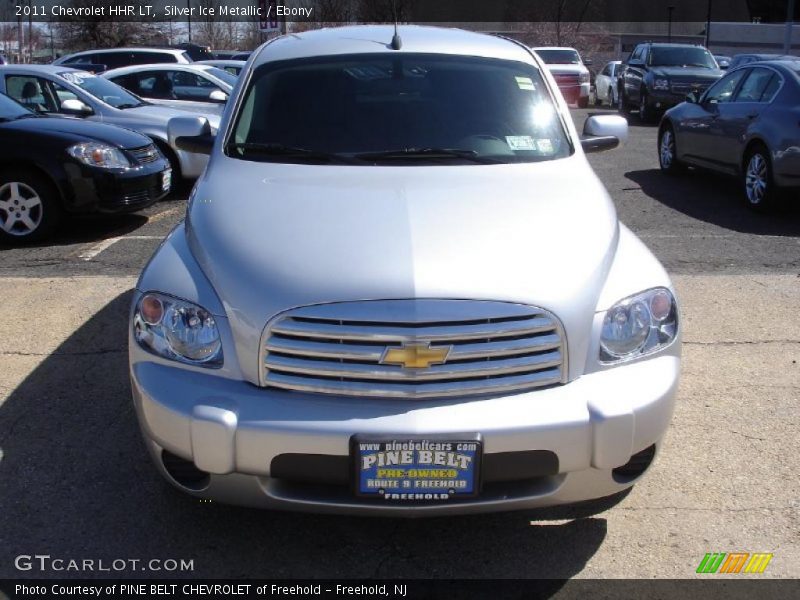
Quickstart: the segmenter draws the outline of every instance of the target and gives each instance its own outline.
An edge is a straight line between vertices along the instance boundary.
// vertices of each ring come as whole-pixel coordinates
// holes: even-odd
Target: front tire
[[[668,123],[660,129],[658,140],[659,160],[659,164],[662,171],[669,174],[675,174],[685,171],[685,166],[679,160],[677,154],[677,147],[675,139],[675,135],[673,127]]]
[[[651,123],[654,119],[654,111],[650,106],[648,100],[647,94],[645,90],[640,91],[639,110],[639,116],[640,120],[644,123]]]
[[[746,155],[744,162],[743,184],[744,200],[749,208],[758,212],[764,212],[772,208],[775,203],[777,194],[772,175],[772,169],[768,150],[764,146],[759,144],[751,148]]]
[[[33,170],[19,169],[0,170],[0,241],[13,245],[20,245],[42,240],[50,236],[57,228],[63,214],[63,210],[56,189],[43,175]]]

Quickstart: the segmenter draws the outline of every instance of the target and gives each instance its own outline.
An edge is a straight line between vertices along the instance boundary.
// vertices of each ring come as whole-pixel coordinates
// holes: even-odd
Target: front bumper
[[[647,101],[648,105],[653,109],[660,111],[665,111],[685,101],[686,97],[686,94],[676,93],[666,90],[655,90],[652,89],[648,90]]]
[[[160,472],[178,488],[200,497],[249,506],[319,512],[417,516],[510,510],[570,503],[612,495],[635,483],[616,479],[611,470],[627,463],[633,454],[660,443],[672,416],[679,375],[679,358],[674,355],[661,356],[585,375],[568,384],[509,396],[463,400],[387,400],[324,396],[263,388],[198,369],[188,369],[155,360],[130,339],[133,398],[146,443]],[[388,501],[356,499],[347,482],[318,480],[299,483],[272,476],[277,456],[298,455],[327,458],[329,465],[347,465],[351,436],[358,434],[435,437],[464,432],[480,433],[484,443],[484,462],[510,452],[545,451],[557,456],[557,469],[529,479],[491,483],[475,498],[432,504],[393,504]],[[201,486],[185,487],[168,474],[162,461],[162,450],[191,461],[209,476]]]
[[[148,207],[168,194],[172,185],[164,189],[165,173],[169,168],[169,163],[163,158],[156,161],[127,170],[116,170],[102,169],[76,163],[68,163],[63,166],[66,176],[66,183],[64,192],[67,209],[72,212],[88,212],[119,213],[132,212]],[[168,182],[172,176],[167,176]]]

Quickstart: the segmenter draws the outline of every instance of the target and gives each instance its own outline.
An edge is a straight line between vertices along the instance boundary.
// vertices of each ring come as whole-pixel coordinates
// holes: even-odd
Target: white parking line
[[[78,255],[78,258],[85,261],[89,261],[93,259],[98,255],[112,246],[117,242],[121,240],[161,240],[165,236],[132,235],[134,236],[120,236],[106,239],[99,242]]]

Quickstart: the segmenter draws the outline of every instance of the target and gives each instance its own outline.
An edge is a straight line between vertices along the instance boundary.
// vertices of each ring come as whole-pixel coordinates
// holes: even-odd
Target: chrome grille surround
[[[513,393],[567,382],[567,352],[565,335],[560,321],[546,310],[521,304],[491,301],[416,299],[360,301],[314,305],[288,310],[272,319],[262,334],[260,364],[261,386],[311,393],[388,398],[429,398]],[[451,346],[445,363],[422,368],[410,368],[381,362],[387,349],[408,345]]]
[[[150,144],[145,146],[128,149],[128,152],[132,154],[140,164],[146,164],[157,161],[161,155],[160,153],[154,144]]]

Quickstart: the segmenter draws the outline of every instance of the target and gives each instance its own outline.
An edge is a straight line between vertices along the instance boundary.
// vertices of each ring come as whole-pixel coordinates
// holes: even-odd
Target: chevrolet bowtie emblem
[[[391,347],[387,348],[381,360],[382,364],[400,365],[406,368],[419,369],[427,368],[435,364],[444,364],[452,346],[445,346],[431,347],[430,344],[410,344],[399,347]]]

